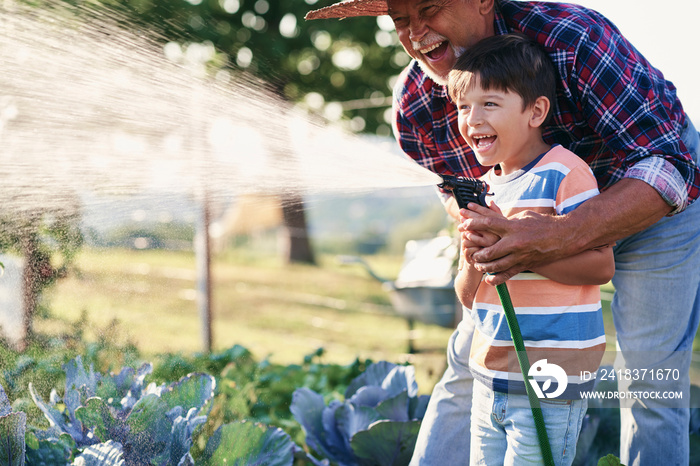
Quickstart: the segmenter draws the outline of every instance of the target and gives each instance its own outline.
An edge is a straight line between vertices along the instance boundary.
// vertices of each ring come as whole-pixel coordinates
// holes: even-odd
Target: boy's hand
[[[488,208],[479,205],[475,203],[468,203],[468,209],[461,209],[460,213],[462,221],[458,227],[458,229],[461,233],[462,254],[470,264],[474,264],[472,257],[474,253],[486,247],[492,246],[501,238],[497,235],[487,231],[480,231],[468,230],[465,225],[465,221],[471,218],[485,217],[486,216],[497,218],[505,218],[501,211],[495,203],[491,202]]]

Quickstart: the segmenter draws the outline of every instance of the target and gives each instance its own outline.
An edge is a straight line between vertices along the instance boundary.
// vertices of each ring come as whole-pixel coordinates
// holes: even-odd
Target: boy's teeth
[[[477,144],[477,146],[481,147],[485,147],[493,143],[494,142],[496,137],[494,135],[490,135],[488,136],[475,136],[474,138]]]

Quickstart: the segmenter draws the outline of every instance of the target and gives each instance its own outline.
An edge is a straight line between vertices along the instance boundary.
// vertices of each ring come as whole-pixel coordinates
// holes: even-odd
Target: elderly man
[[[461,218],[471,241],[482,246],[470,256],[476,268],[488,274],[486,282],[495,286],[524,270],[604,244],[615,244],[616,272],[613,282],[616,291],[612,306],[619,354],[628,362],[650,369],[677,370],[681,377],[669,383],[636,378],[619,381],[621,391],[656,391],[665,386],[688,393],[690,352],[700,316],[700,206],[695,201],[700,194],[700,171],[697,166],[700,138],[677,97],[674,86],[636,50],[610,21],[596,12],[571,4],[505,0],[349,0],[309,13],[306,19],[390,15],[404,49],[414,59],[402,74],[395,89],[395,132],[402,149],[414,160],[436,173],[476,177],[485,173],[457,131],[457,111],[443,87],[448,73],[461,53],[484,37],[518,30],[543,45],[554,62],[559,75],[554,119],[543,135],[547,143],[559,143],[584,159],[594,172],[602,193],[566,216],[542,216],[528,212],[506,219],[495,218],[485,209],[473,205],[459,214],[453,199],[445,198],[446,209],[456,218]],[[460,323],[448,346],[448,370],[436,386],[422,426],[412,464],[467,464],[469,455],[470,380],[467,357],[471,340],[469,321]],[[621,461],[629,465],[686,465],[689,457],[689,411],[686,404],[660,408],[635,401],[622,411]]]

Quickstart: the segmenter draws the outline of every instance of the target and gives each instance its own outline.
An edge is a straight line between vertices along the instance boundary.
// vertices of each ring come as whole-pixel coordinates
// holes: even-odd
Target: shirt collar
[[[500,6],[500,2],[496,1],[494,6],[495,10],[494,21],[494,30],[496,35],[501,35],[506,34],[510,32],[507,26],[504,18],[502,14]]]

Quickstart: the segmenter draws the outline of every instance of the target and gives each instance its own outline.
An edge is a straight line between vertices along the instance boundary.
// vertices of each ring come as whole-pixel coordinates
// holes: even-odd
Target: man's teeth
[[[438,43],[437,43],[422,49],[419,51],[423,54],[426,54],[435,49],[439,47],[442,43],[442,42]]]

